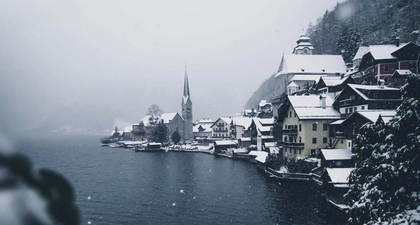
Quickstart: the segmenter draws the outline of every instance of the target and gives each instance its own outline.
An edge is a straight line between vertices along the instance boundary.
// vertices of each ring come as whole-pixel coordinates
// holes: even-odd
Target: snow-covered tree
[[[353,150],[355,154],[356,168],[351,174],[349,178],[350,189],[346,196],[350,208],[348,212],[350,224],[420,224],[420,76],[414,75],[408,77],[406,85],[402,87],[403,103],[398,107],[396,116],[385,125],[380,121],[370,125],[366,125],[362,127]]]
[[[154,142],[158,142],[162,143],[167,141],[168,129],[164,123],[163,120],[160,120],[155,126],[151,134],[150,140]]]

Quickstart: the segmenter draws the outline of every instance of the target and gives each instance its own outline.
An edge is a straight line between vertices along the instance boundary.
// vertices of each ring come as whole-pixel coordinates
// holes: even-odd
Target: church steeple
[[[185,98],[189,98],[190,96],[189,86],[188,79],[187,71],[187,67],[185,64],[185,69],[184,84],[184,88],[183,97]]]
[[[181,104],[182,110],[182,116],[184,120],[183,139],[185,141],[192,141],[193,139],[193,120],[192,103],[190,94],[188,78],[187,72],[187,68],[185,65],[184,86],[183,95]]]

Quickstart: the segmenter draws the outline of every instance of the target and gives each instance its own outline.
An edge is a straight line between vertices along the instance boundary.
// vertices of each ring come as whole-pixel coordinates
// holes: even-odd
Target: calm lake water
[[[286,182],[281,184],[258,170],[255,165],[245,161],[238,161],[202,153],[170,152],[143,152],[137,153],[126,149],[99,147],[99,136],[52,136],[48,137],[21,140],[17,143],[19,151],[30,157],[36,168],[51,168],[59,172],[69,179],[74,187],[81,216],[81,224],[249,224],[344,224],[343,216],[326,209],[328,205],[317,189],[306,183]]]

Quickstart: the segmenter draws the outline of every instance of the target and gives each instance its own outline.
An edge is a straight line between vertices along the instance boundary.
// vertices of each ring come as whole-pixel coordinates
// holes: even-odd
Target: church
[[[192,106],[193,106],[190,94],[188,78],[187,72],[187,68],[185,66],[184,86],[183,90],[183,94],[181,104],[182,112],[181,116],[178,112],[167,113],[163,113],[159,116],[164,125],[168,128],[167,139],[169,141],[171,140],[171,136],[176,130],[181,136],[181,141],[190,141],[190,142],[194,140],[193,131],[193,115]],[[150,115],[146,115],[138,124],[132,125],[131,138],[134,141],[143,141],[147,140],[150,135],[152,131],[152,127],[150,123]]]

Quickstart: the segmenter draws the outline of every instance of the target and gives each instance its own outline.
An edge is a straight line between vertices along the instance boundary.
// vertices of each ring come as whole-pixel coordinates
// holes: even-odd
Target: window
[[[361,110],[365,110],[365,106],[361,106]]]
[[[287,142],[287,136],[284,137],[284,142]]]
[[[300,132],[302,127],[300,123],[299,125],[299,130]]]
[[[353,108],[349,108],[349,113],[352,113],[353,112]]]
[[[324,131],[328,130],[328,124],[327,123],[323,123],[323,129]]]
[[[315,144],[317,143],[317,138],[312,138],[312,143]]]
[[[290,110],[289,115],[290,119],[292,116],[292,112]]]
[[[301,155],[301,149],[299,147],[299,155]]]
[[[302,139],[303,138],[299,137],[299,143],[301,143]]]
[[[317,130],[317,123],[313,123],[312,126],[312,130],[315,131]]]
[[[328,141],[327,137],[323,137],[323,143],[328,143]]]
[[[296,154],[296,148],[294,148],[294,154]]]
[[[348,142],[348,147],[351,147],[351,142]]]
[[[345,108],[345,112],[347,115],[348,111],[348,108]]]
[[[354,107],[354,111],[357,111],[357,107]]]
[[[389,66],[387,65],[384,66],[384,70],[385,72],[389,71]]]
[[[286,124],[284,129],[287,130],[287,126]]]

